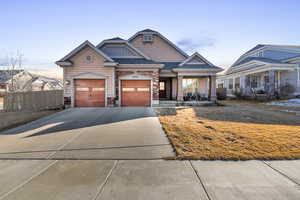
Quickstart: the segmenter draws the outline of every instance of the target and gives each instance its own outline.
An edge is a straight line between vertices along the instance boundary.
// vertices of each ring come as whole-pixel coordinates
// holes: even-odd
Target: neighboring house
[[[227,95],[233,95],[235,90],[241,91],[244,95],[249,96],[253,95],[255,93],[260,93],[272,96],[276,94],[280,94],[286,87],[293,88],[289,90],[294,92],[290,95],[300,95],[300,46],[282,45],[277,45],[259,44],[244,54],[230,67],[217,75],[217,88],[227,88]]]
[[[61,90],[63,86],[62,87],[62,83],[59,80],[42,76],[34,74],[31,73],[25,70],[0,70],[0,92],[20,92],[31,91],[52,90]]]
[[[58,80],[53,78],[50,78],[38,75],[33,75],[33,78],[30,84],[31,84],[31,90],[33,91],[37,91],[54,90],[61,90],[63,89],[63,85],[62,85],[61,81]]]
[[[8,89],[8,85],[7,81],[11,79],[9,78],[12,77],[12,76],[17,74],[21,72],[23,70],[0,70],[0,93],[6,92]]]
[[[199,100],[216,100],[216,75],[221,69],[212,64],[204,58],[198,53],[189,56],[161,34],[156,31],[146,29],[137,33],[127,40],[120,38],[114,38],[105,40],[96,46],[87,41],[76,48],[63,58],[55,63],[63,68],[65,104],[73,106],[107,106],[111,105],[128,106],[151,106],[155,104],[159,104],[159,100],[174,100],[178,101]]]
[[[21,90],[32,77],[31,76],[27,71],[23,70],[0,70],[0,87],[2,92],[6,92],[13,91],[11,90],[17,91]]]

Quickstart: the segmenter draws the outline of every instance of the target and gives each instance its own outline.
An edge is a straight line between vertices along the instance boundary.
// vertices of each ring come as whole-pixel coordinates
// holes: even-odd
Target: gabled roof
[[[121,38],[117,37],[116,38],[108,39],[104,40],[96,46],[99,50],[104,44],[114,44],[119,43],[127,45],[127,46],[138,54],[145,58],[145,59],[150,60],[152,60],[149,57],[142,52],[136,48],[131,44],[127,41]]]
[[[223,70],[223,69],[214,65],[207,60],[197,52],[196,52],[188,58],[182,62],[161,62],[159,63],[164,64],[163,70],[176,70],[181,69],[179,70],[189,69],[187,70],[197,69],[202,70],[200,69],[205,69],[210,70],[208,69],[215,70],[219,70],[219,71]],[[190,63],[188,62],[194,58],[198,58],[202,60],[204,62],[202,63]]]
[[[248,51],[242,55],[233,63],[231,67],[235,67],[235,66],[239,65],[240,62],[243,62],[244,59],[242,59],[248,55],[251,55],[251,53],[255,53],[254,52],[266,49],[272,49],[276,48],[276,49],[280,48],[284,49],[284,48],[294,49],[292,50],[298,49],[300,56],[300,46],[298,45],[285,45],[269,44],[258,44],[253,48]],[[284,60],[289,60],[287,59],[281,59]],[[288,49],[284,50],[286,51]]]
[[[68,60],[70,58],[76,54],[85,47],[87,46],[91,48],[96,51],[99,55],[103,56],[106,60],[110,62],[115,62],[112,59],[99,49],[96,48],[92,43],[87,40],[84,42],[68,54],[64,57],[55,63],[59,65],[60,62],[64,62]]]
[[[245,53],[243,55],[247,54],[253,51],[261,48],[267,46],[264,44],[259,44],[257,45],[251,49],[249,50]]]
[[[208,69],[215,70],[219,70],[219,71],[223,70],[223,69],[214,65],[204,64],[186,64],[182,66],[180,66],[180,62],[161,62],[159,63],[164,64],[163,70],[170,70],[183,69],[181,70],[188,69],[205,69],[210,70]]]
[[[146,29],[138,32],[128,39],[129,42],[136,38],[138,35],[147,33],[149,34],[153,34],[158,36],[166,42],[178,52],[186,58],[190,57],[187,55],[189,54],[187,54],[173,43],[161,34],[158,32],[150,29]]]
[[[188,62],[192,60],[194,58],[198,58],[204,62],[205,63],[209,65],[213,65],[212,66],[214,65],[207,60],[201,55],[197,52],[196,52],[193,54],[185,60],[178,65],[182,66],[188,64]]]
[[[284,64],[284,63],[278,60],[271,59],[263,57],[248,57],[244,59],[236,64],[234,65],[236,66],[247,63],[247,62],[254,61],[259,61],[267,63],[271,63]]]
[[[117,40],[121,40],[125,41],[125,40],[119,37],[116,37],[112,38],[103,40],[106,41]],[[98,46],[98,45],[97,44],[97,46]]]
[[[300,55],[298,55],[296,56],[282,60],[282,61],[287,62],[298,60],[300,60]]]

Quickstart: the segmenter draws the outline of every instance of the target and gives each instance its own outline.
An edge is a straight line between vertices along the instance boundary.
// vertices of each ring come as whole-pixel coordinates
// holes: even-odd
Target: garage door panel
[[[121,105],[124,106],[150,106],[151,104],[151,81],[147,80],[122,80],[121,83],[122,90],[121,91],[121,96],[122,94],[121,101],[122,101]]]
[[[75,106],[80,107],[98,107],[105,106],[105,80],[84,79],[77,79],[79,80],[75,80]]]

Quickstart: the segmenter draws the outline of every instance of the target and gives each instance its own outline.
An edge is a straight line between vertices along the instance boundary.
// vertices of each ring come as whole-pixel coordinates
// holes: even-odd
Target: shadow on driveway
[[[0,135],[6,135],[19,134],[36,129],[49,125],[54,124],[58,124],[24,137],[25,138],[37,136],[54,133],[82,128],[91,127],[101,125],[114,123],[136,119],[156,116],[151,108],[143,107],[119,107],[117,108],[75,108],[52,115],[19,127],[2,132]]]

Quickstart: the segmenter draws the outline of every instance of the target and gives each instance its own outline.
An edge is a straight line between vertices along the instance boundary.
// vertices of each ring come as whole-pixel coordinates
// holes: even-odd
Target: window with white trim
[[[153,42],[153,34],[144,34],[143,37],[143,42]]]

